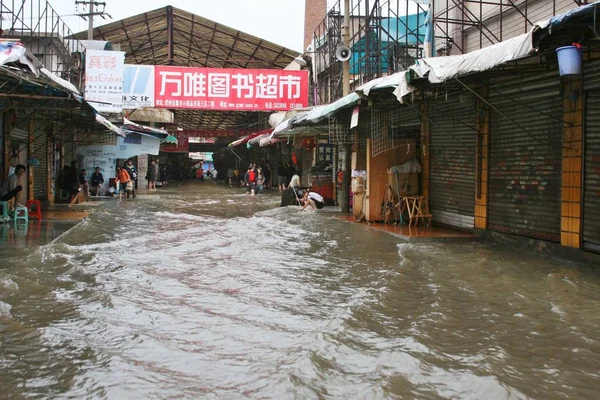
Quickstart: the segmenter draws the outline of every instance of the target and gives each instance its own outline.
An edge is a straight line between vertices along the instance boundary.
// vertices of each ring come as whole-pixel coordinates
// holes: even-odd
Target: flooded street
[[[282,399],[294,398],[369,399],[396,398],[539,399],[595,399],[600,389],[600,272],[566,262],[477,242],[409,244],[394,236],[335,218],[332,212],[300,212],[298,208],[278,208],[278,195],[246,197],[242,190],[206,183],[164,189],[131,202],[108,201],[86,220],[45,246],[21,248],[0,244],[0,398],[219,399],[255,398]]]

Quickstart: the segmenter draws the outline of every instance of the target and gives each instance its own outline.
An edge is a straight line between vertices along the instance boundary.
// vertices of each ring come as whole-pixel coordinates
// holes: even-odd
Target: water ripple
[[[11,398],[50,397],[130,399],[165,398],[351,398],[580,399],[597,397],[600,364],[600,274],[593,269],[481,243],[406,244],[389,235],[336,219],[327,212],[301,213],[297,207],[279,208],[277,195],[245,196],[240,191],[208,183],[170,188],[128,203],[109,202],[76,227],[45,246],[6,251],[0,275],[0,392]]]

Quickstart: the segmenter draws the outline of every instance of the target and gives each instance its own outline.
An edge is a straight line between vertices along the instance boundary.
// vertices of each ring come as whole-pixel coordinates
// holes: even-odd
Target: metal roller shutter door
[[[586,99],[585,140],[585,165],[583,219],[583,247],[588,250],[600,252],[600,91],[587,92]]]
[[[436,102],[431,104],[430,111],[431,118],[430,157],[431,161],[429,206],[435,222],[466,229],[474,229],[475,189],[475,127],[476,113],[474,96],[464,95],[459,98],[455,96],[443,102]]]
[[[41,121],[36,121],[33,145],[33,152],[32,157],[39,161],[39,166],[34,167],[34,199],[46,199],[47,197],[47,134],[48,126],[40,126],[45,124]]]
[[[600,60],[585,62],[583,68],[583,84],[586,91],[585,102],[585,109],[584,166],[583,217],[583,228],[582,243],[584,249],[600,253],[600,136]]]
[[[583,67],[583,84],[585,90],[600,89],[600,59],[591,61],[584,62]]]
[[[495,110],[491,110],[490,125],[490,162],[488,220],[488,229],[522,236],[558,242],[560,238],[562,143],[562,118],[563,109],[558,72],[552,72],[514,80],[505,83],[492,85],[489,98],[491,104],[502,113],[516,122],[519,127]]]

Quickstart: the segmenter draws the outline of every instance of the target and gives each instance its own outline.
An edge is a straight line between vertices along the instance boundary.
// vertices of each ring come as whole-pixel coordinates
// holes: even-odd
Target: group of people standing
[[[195,169],[195,180],[203,182],[206,176],[207,179],[211,179],[213,183],[217,183],[218,176],[218,172],[217,168],[213,166],[213,168],[212,169],[208,168],[206,172],[204,170],[202,166],[200,166]]]
[[[261,194],[263,193],[265,186],[266,178],[262,168],[256,165],[253,161],[248,167],[248,169],[244,176],[243,181],[244,185],[246,188],[246,194],[252,195]]]
[[[132,159],[127,159],[123,166],[117,166],[116,175],[116,185],[119,191],[119,198],[123,198],[126,200],[131,197],[136,199],[137,185],[137,171],[134,165]],[[153,169],[152,166],[149,171]]]
[[[86,169],[79,169],[79,164],[78,160],[73,160],[70,165],[65,165],[58,177],[57,181],[57,185],[61,192],[61,200],[62,198],[62,193],[66,193],[69,206],[73,205],[77,202],[81,202],[85,201],[89,198],[90,188],[87,178],[87,173]]]
[[[101,186],[105,181],[99,167],[96,167],[94,172],[89,182],[86,168],[78,169],[79,164],[77,160],[73,160],[70,166],[65,166],[58,178],[58,187],[69,195],[68,200],[71,206],[77,202],[85,201],[89,199],[90,194],[96,196],[100,195],[102,191]],[[116,170],[115,185],[115,189],[109,189],[110,196],[115,192],[119,193],[119,197],[127,199],[136,197],[138,173],[131,158],[126,160],[122,166],[117,166]],[[148,184],[148,191],[156,191],[156,182],[161,175],[159,164],[152,160],[150,163],[146,177]]]

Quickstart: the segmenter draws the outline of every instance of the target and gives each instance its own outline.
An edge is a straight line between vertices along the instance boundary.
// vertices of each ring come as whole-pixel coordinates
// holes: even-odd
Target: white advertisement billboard
[[[130,109],[136,109],[144,107],[154,107],[154,66],[144,65],[125,65],[124,74],[123,101],[123,108]]]
[[[122,107],[124,62],[125,52],[115,51],[93,50],[87,49],[86,56],[85,91],[84,98],[95,108],[100,112],[122,112]]]

